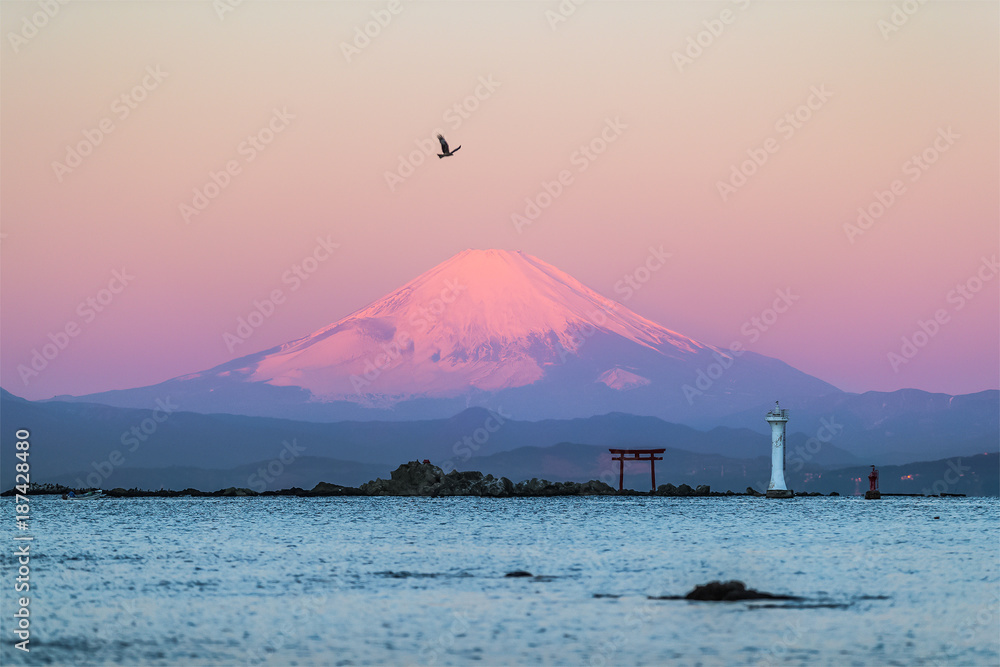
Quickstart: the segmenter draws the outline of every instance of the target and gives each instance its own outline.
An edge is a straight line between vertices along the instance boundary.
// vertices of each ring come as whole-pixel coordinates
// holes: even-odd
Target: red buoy
[[[865,494],[865,499],[880,499],[881,495],[878,489],[878,478],[879,474],[877,469],[872,465],[872,470],[868,477],[870,484],[870,489]]]

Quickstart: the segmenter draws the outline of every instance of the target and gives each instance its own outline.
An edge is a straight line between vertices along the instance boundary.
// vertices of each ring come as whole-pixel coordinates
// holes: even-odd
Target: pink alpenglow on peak
[[[620,412],[679,419],[707,414],[727,414],[753,406],[775,392],[814,397],[839,391],[834,387],[771,358],[747,351],[738,354],[694,340],[647,319],[593,290],[561,270],[525,253],[502,250],[465,250],[367,306],[307,336],[203,371],[178,377],[158,385],[81,397],[88,400],[126,407],[141,407],[157,396],[169,395],[190,410],[315,420],[436,418],[451,416],[470,406],[503,407],[525,419],[561,418]]]
[[[500,250],[465,250],[370,305],[333,324],[262,357],[249,357],[251,379],[276,385],[304,387],[321,401],[365,397],[380,404],[423,395],[455,396],[472,389],[492,391],[531,384],[543,378],[545,365],[560,364],[567,355],[576,355],[596,332],[615,335],[664,354],[681,355],[709,347],[643,318],[595,292],[559,269],[525,253]]]

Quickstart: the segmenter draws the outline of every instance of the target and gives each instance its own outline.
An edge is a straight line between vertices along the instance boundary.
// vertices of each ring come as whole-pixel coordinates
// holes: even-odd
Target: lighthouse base
[[[881,495],[879,491],[867,491],[865,494],[865,499],[880,499]]]
[[[795,493],[791,490],[781,489],[770,489],[765,494],[766,498],[793,498]]]

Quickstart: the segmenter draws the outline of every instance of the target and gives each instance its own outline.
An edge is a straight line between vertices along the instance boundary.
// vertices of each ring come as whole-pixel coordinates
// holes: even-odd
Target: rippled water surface
[[[780,501],[745,498],[567,498],[539,499],[317,498],[107,499],[77,502],[32,498],[31,653],[13,650],[10,621],[13,605],[12,519],[4,524],[3,664],[485,664],[623,664],[996,665],[1000,660],[1000,504],[997,499],[898,498],[868,501],[852,498],[808,498]],[[760,590],[803,596],[803,601],[694,602],[648,598],[681,594],[711,579],[739,579]],[[534,577],[505,578],[513,570],[528,570]]]

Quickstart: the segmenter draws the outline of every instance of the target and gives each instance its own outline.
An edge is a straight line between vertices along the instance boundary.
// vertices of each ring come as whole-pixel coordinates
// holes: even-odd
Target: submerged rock
[[[684,597],[689,600],[712,601],[732,601],[756,599],[769,599],[792,600],[802,599],[794,596],[778,595],[747,589],[743,581],[731,580],[726,582],[712,581],[706,584],[697,586]]]
[[[531,480],[523,481],[513,486],[513,496],[538,497],[565,496],[576,495],[613,495],[617,493],[613,487],[599,480],[592,480],[583,483],[575,482],[554,482],[532,478]]]
[[[317,496],[352,496],[361,495],[360,489],[353,487],[347,487],[335,484],[324,482],[319,482],[312,490],[308,492],[308,495]]]
[[[508,578],[529,577],[535,576],[529,572],[521,570],[509,572],[503,575]]]
[[[224,497],[237,497],[256,496],[259,494],[255,491],[250,489],[244,488],[229,487],[229,488],[222,490],[217,494]]]

